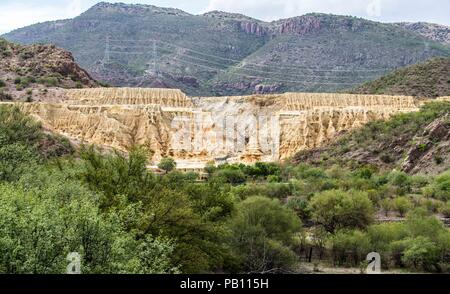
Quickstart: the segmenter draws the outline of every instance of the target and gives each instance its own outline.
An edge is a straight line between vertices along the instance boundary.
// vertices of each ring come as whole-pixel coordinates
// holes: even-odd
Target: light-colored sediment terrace
[[[18,103],[21,109],[37,118],[49,129],[79,141],[116,148],[124,151],[134,144],[143,145],[154,151],[149,159],[156,164],[162,157],[170,156],[175,159],[180,170],[200,171],[210,160],[218,163],[233,162],[251,163],[257,161],[275,161],[287,158],[302,150],[320,147],[334,139],[337,133],[353,129],[373,120],[388,119],[397,113],[418,111],[420,105],[424,103],[408,96],[360,95],[325,93],[293,93],[228,97],[188,97],[179,90],[131,88],[97,88],[87,89],[66,90],[61,103]],[[450,100],[450,97],[442,97],[437,100]],[[10,101],[2,104],[15,104]]]

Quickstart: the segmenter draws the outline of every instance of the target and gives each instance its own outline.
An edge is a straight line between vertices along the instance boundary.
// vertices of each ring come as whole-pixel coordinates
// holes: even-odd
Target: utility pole
[[[158,76],[157,61],[157,51],[156,40],[153,40],[153,72],[155,76]]]

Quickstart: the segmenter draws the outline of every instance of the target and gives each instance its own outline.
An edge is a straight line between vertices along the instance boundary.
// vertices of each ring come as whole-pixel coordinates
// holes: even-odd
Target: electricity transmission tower
[[[105,49],[103,61],[103,64],[106,64],[110,62],[110,43],[109,36],[107,36],[106,39],[105,45]]]
[[[158,68],[157,60],[158,58],[157,47],[156,40],[153,40],[153,44],[152,49],[153,47],[152,54],[151,54],[153,59],[148,62],[148,68],[146,71],[145,75],[148,76],[150,75],[153,76],[157,77],[159,75]]]

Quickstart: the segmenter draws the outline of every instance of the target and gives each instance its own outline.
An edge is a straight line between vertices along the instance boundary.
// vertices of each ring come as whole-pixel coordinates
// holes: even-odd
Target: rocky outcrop
[[[417,135],[413,140],[415,143],[407,153],[407,155],[402,164],[402,170],[412,173],[416,173],[421,172],[426,173],[432,168],[435,172],[440,166],[442,170],[436,172],[441,172],[445,171],[445,165],[439,165],[439,163],[446,162],[450,162],[450,155],[448,151],[450,148],[450,114],[448,114],[434,121],[424,128],[423,133]],[[436,161],[440,161],[437,165],[433,163]]]
[[[279,21],[275,26],[274,31],[282,34],[289,33],[293,33],[301,35],[304,35],[319,31],[321,28],[321,22],[319,18],[312,16],[302,16],[300,17],[292,18],[285,20]]]
[[[67,99],[61,103],[29,103],[21,104],[22,109],[42,121],[47,128],[79,141],[110,147],[125,151],[135,144],[147,146],[151,151],[150,160],[157,161],[164,156],[172,156],[185,166],[200,166],[208,161],[249,163],[257,161],[275,161],[287,158],[302,150],[306,150],[322,146],[333,140],[337,134],[356,128],[372,120],[387,119],[396,113],[416,111],[417,107],[412,97],[365,95],[297,93],[220,97],[188,97],[178,90],[129,88],[95,88],[93,89],[66,90],[65,95]]]
[[[238,24],[241,30],[248,34],[256,35],[259,36],[263,36],[267,34],[267,28],[261,25],[256,22],[248,22],[242,21],[244,22],[239,22]]]
[[[442,25],[423,22],[413,23],[403,22],[405,23],[396,23],[396,25],[419,34],[431,40],[439,42],[445,44],[450,45],[450,27],[448,26]]]
[[[53,101],[56,96],[63,96],[59,88],[81,88],[98,86],[98,83],[83,69],[76,63],[71,53],[61,49],[53,45],[39,45],[23,46],[11,43],[0,38],[0,77],[1,82],[0,91],[3,93],[8,93],[12,100],[40,100]]]

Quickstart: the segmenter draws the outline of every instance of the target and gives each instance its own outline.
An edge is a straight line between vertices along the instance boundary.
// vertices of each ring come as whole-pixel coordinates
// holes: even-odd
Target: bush
[[[308,201],[300,197],[290,198],[287,204],[287,207],[293,210],[302,221],[304,222],[310,219],[311,215],[311,210],[309,206]]]
[[[0,90],[0,101],[3,100],[11,101],[13,98],[11,94],[7,93],[2,90]]]
[[[0,80],[0,88],[7,86],[6,85],[6,84],[1,78]]]
[[[220,169],[214,173],[213,178],[213,180],[217,180],[220,181],[234,185],[237,185],[242,184],[246,182],[246,177],[244,173],[240,170],[236,169],[226,168],[224,169]]]
[[[366,234],[362,232],[357,230],[349,231],[344,230],[336,232],[330,241],[333,259],[335,265],[339,265],[356,266],[360,264],[365,258],[370,251],[370,243],[369,239]]]
[[[427,237],[420,236],[415,238],[409,238],[405,240],[398,242],[400,246],[404,247],[403,255],[401,259],[406,266],[411,267],[417,270],[420,269],[428,271],[434,271],[438,262],[440,259],[439,253],[440,254],[438,247]]]
[[[169,273],[175,270],[167,256],[173,251],[173,245],[163,241],[148,239],[138,241],[130,234],[123,232],[121,224],[117,222],[117,217],[100,214],[95,204],[89,198],[80,197],[63,202],[58,199],[59,195],[51,193],[38,195],[31,192],[25,192],[12,186],[0,185],[0,215],[0,231],[2,237],[0,241],[0,272],[22,274],[58,274],[65,273],[68,263],[65,257],[71,252],[78,252],[81,256],[81,269],[83,273]]]
[[[450,171],[448,171],[436,177],[432,184],[428,187],[427,187],[429,191],[430,196],[440,200],[446,201],[450,200]]]
[[[158,165],[158,168],[165,171],[166,173],[170,172],[176,168],[176,163],[174,159],[173,158],[165,157],[164,159],[163,157]]]
[[[373,206],[366,193],[358,191],[351,191],[347,192],[339,190],[332,190],[319,193],[314,196],[311,201],[311,209],[313,212],[313,219],[318,224],[324,227],[327,231],[332,233],[338,229],[347,228],[364,228],[372,222],[373,218]]]
[[[406,197],[398,197],[393,200],[393,209],[398,212],[399,216],[401,217],[405,216],[405,215],[413,206],[410,200]]]
[[[48,87],[55,87],[59,85],[59,79],[56,77],[52,77],[48,76],[50,77],[39,78],[37,82],[44,85]]]
[[[440,209],[440,211],[446,218],[450,218],[450,201],[447,201]]]
[[[235,253],[240,259],[241,267],[245,272],[260,273],[278,273],[292,270],[296,262],[296,257],[291,247],[294,243],[293,237],[295,233],[299,232],[301,228],[301,224],[299,220],[291,210],[283,207],[278,200],[261,197],[252,197],[240,203],[239,203],[234,216],[229,225],[232,231],[232,245]]]

